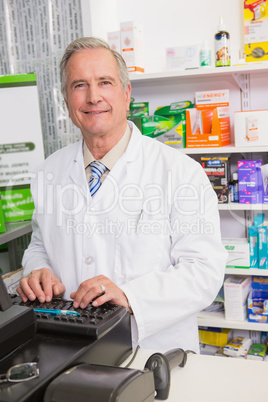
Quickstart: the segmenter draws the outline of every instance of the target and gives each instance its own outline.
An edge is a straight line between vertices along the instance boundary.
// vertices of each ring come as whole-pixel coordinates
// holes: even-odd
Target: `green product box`
[[[1,189],[2,207],[4,219],[4,222],[13,222],[18,221],[31,220],[34,208],[34,204],[30,190],[30,185],[20,185],[22,186],[17,186],[10,188],[9,187]]]
[[[5,231],[4,217],[3,212],[2,206],[1,193],[0,194],[0,233],[4,233]]]
[[[129,115],[130,117],[134,117],[149,116],[149,102],[131,102],[130,105],[129,111]]]
[[[179,102],[175,102],[167,106],[162,107],[158,107],[154,113],[147,122],[145,121],[143,125],[144,127],[143,134],[147,135],[175,148],[186,148],[186,109],[195,107],[190,101],[181,101]]]

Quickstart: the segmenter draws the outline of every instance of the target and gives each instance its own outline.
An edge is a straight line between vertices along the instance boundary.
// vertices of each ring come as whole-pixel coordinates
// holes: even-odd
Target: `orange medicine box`
[[[220,90],[216,91],[197,92],[195,95],[196,99],[196,108],[192,109],[186,110],[186,148],[211,147],[219,147],[227,145],[231,142],[229,109],[229,90]]]

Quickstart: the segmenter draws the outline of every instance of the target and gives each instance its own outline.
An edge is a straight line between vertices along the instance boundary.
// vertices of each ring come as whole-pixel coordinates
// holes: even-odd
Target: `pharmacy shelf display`
[[[268,75],[268,63],[249,63],[247,64],[228,67],[188,70],[173,72],[169,72],[142,74],[130,74],[132,89],[132,94],[134,98],[140,94],[144,93],[144,86],[152,92],[151,97],[158,97],[160,92],[163,97],[163,84],[169,88],[174,84],[183,86],[186,78],[188,83],[192,79],[194,83],[198,82],[195,78],[201,78],[204,83],[211,80],[220,79],[231,76],[237,84],[237,89],[240,93],[239,97],[243,98],[243,76],[248,75],[263,74]],[[258,331],[268,331],[268,324],[254,323],[246,321],[236,321],[226,320],[223,312],[210,312],[202,311],[198,317],[198,322],[199,326],[203,326]],[[245,147],[237,147],[233,144],[228,146],[216,148],[187,148],[179,150],[189,155],[220,154],[251,154],[268,153],[268,147],[252,146],[251,148]],[[228,203],[226,204],[219,204],[219,211],[268,211],[268,204],[250,204]],[[225,273],[233,275],[251,275],[268,276],[268,270],[252,269],[236,269],[226,268]],[[157,90],[158,84],[161,89],[158,94]],[[165,94],[165,99],[169,96]],[[148,91],[148,97],[150,96]],[[243,104],[241,99],[241,105]]]
[[[15,239],[31,232],[32,230],[31,222],[29,221],[26,221],[22,222],[14,222],[5,224],[6,231],[0,235],[0,245],[7,243]]]

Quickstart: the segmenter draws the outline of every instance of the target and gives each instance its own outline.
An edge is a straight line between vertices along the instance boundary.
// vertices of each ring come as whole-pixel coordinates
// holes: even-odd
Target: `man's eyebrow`
[[[102,76],[98,77],[98,80],[101,81],[110,81],[114,82],[116,81],[114,77],[107,75],[106,76]]]

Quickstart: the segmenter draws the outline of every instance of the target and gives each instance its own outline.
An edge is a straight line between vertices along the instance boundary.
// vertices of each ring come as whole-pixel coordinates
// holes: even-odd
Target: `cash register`
[[[5,381],[0,384],[0,402],[13,402],[18,401],[39,402],[44,400],[44,395],[48,385],[69,369],[82,365],[117,367],[132,353],[130,315],[125,308],[107,303],[97,309],[90,305],[85,310],[74,309],[70,301],[55,299],[49,305],[39,305],[35,302],[22,303],[18,296],[13,297],[7,293],[2,277],[0,275],[0,374],[7,373],[10,368],[23,363],[38,361],[39,375],[30,381],[16,382]]]

